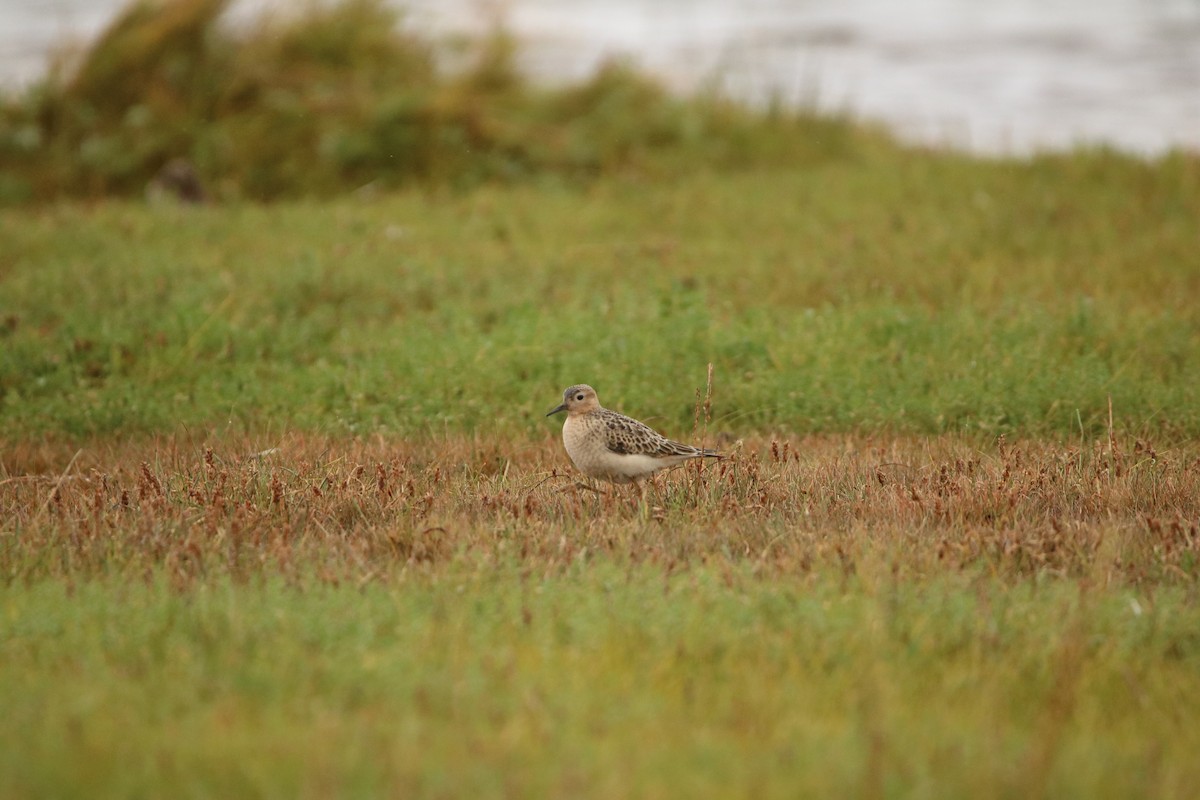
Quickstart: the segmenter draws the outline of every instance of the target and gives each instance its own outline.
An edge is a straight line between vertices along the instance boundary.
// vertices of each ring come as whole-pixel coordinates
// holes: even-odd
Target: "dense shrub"
[[[838,157],[886,142],[884,137],[841,119],[820,118],[807,112],[754,111],[711,97],[676,98],[630,67],[610,63],[581,85],[551,89],[530,84],[514,67],[514,43],[500,31],[448,59],[447,45],[438,46],[405,30],[396,12],[380,0],[350,0],[308,7],[301,14],[266,16],[237,29],[222,20],[229,0],[171,0],[131,4],[75,62],[60,61],[40,83],[0,103],[0,201],[138,194],[166,164],[185,158],[216,197],[265,199],[308,194],[327,195],[367,185],[392,186],[413,181],[459,184],[554,174],[573,180],[620,170],[667,172],[688,168]],[[467,66],[453,71],[441,66],[450,59]]]

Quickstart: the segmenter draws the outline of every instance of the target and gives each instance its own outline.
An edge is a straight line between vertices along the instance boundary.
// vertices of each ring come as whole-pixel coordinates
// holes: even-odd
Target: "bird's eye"
[[[581,401],[584,399],[584,395],[582,393],[576,395],[575,399]]]

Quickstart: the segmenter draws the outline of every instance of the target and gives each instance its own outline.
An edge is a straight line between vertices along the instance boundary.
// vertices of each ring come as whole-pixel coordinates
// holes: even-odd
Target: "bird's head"
[[[591,386],[580,384],[567,388],[563,394],[563,402],[545,415],[550,416],[565,411],[571,416],[591,411],[600,407],[596,392]]]

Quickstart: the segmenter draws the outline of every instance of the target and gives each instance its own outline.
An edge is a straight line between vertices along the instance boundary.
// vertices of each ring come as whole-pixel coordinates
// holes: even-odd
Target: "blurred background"
[[[605,59],[626,58],[670,87],[683,90],[717,86],[734,98],[755,102],[774,100],[881,121],[907,142],[961,147],[978,153],[1013,154],[1085,144],[1104,144],[1148,156],[1175,148],[1200,149],[1200,0],[914,0],[901,4],[886,1],[724,0],[396,0],[408,28],[418,35],[451,39],[485,33],[500,24],[518,39],[517,63],[528,76],[549,82],[581,80]],[[4,0],[0,32],[0,88],[20,89],[45,73],[51,56],[70,46],[84,47],[121,11],[127,0]],[[227,18],[234,26],[267,10],[301,6],[279,0],[236,0]]]

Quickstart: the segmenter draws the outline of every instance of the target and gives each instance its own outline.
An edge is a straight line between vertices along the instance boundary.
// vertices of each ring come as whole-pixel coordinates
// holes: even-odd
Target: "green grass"
[[[7,746],[0,755],[0,788],[6,796],[149,796],[170,785],[192,796],[733,796],[1186,797],[1200,777],[1193,754],[1200,742],[1192,721],[1200,710],[1200,617],[1193,597],[1177,591],[1096,593],[1057,581],[1005,587],[973,575],[896,582],[882,564],[847,579],[831,575],[763,582],[740,570],[724,576],[704,568],[667,578],[656,569],[583,564],[556,578],[520,578],[516,563],[457,574],[454,569],[363,588],[274,581],[237,585],[218,579],[182,593],[161,579],[6,588],[0,596],[0,700]]]
[[[539,417],[566,384],[591,381],[607,405],[681,424],[690,421],[707,362],[716,365],[716,425],[730,433],[876,430],[1074,436],[1105,430],[1109,395],[1119,423],[1137,433],[1200,434],[1199,261],[1200,165],[1182,155],[1147,164],[1111,153],[1084,153],[1029,162],[984,161],[915,152],[900,157],[770,171],[701,172],[678,180],[599,179],[586,189],[542,184],[455,192],[414,190],[368,200],[173,210],[125,204],[5,212],[0,219],[0,435],[51,434],[78,436],[207,428],[248,432],[300,428],[332,433],[418,435],[482,429],[524,436],[547,425]]]

